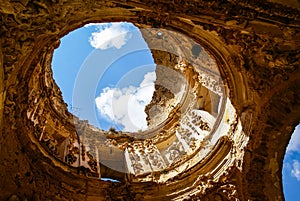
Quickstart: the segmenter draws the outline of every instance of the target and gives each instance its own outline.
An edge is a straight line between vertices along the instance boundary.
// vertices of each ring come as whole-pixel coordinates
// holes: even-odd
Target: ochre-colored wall
[[[300,4],[295,1],[284,3],[280,1],[166,1],[83,1],[59,0],[45,1],[6,1],[0,0],[0,136],[0,200],[83,200],[148,200],[193,199],[210,200],[214,199],[233,200],[283,200],[281,168],[286,147],[295,126],[300,122],[300,72],[299,68],[300,48]],[[129,21],[140,27],[164,28],[180,32],[190,37],[202,45],[216,60],[230,99],[236,110],[244,132],[249,140],[243,151],[243,159],[224,173],[217,182],[205,176],[198,177],[197,172],[206,168],[217,168],[218,162],[222,162],[220,156],[233,152],[230,147],[231,143],[225,138],[220,141],[214,153],[219,154],[211,157],[215,163],[202,167],[196,167],[172,180],[170,184],[150,182],[131,182],[130,175],[126,175],[124,182],[116,184],[81,175],[78,169],[65,164],[50,154],[38,140],[36,134],[40,132],[28,118],[27,113],[36,97],[44,105],[37,110],[42,114],[37,121],[46,123],[44,117],[53,120],[53,128],[75,136],[75,129],[71,122],[66,106],[61,101],[58,105],[62,108],[59,113],[54,107],[53,96],[62,101],[61,93],[55,84],[40,86],[38,81],[46,75],[45,70],[50,66],[52,54],[61,37],[89,22],[110,22],[112,21]],[[189,196],[196,187],[200,193]]]

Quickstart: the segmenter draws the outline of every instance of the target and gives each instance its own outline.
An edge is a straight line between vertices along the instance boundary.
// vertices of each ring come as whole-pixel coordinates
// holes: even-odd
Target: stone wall
[[[83,1],[59,0],[45,1],[0,1],[0,129],[0,200],[171,200],[237,200],[283,200],[282,181],[281,170],[286,147],[295,126],[299,123],[300,115],[300,77],[299,62],[300,52],[299,3],[295,1],[245,1],[152,1]],[[53,80],[50,70],[50,65],[54,49],[58,46],[61,37],[89,22],[110,22],[112,21],[129,21],[140,27],[164,28],[185,34],[201,45],[214,58],[219,70],[225,87],[227,111],[234,111],[232,116],[224,114],[219,127],[211,130],[219,136],[208,139],[216,142],[211,151],[201,162],[197,161],[196,153],[188,156],[186,162],[167,170],[140,177],[129,174],[117,175],[124,180],[118,183],[102,181],[98,178],[90,177],[82,167],[74,167],[65,163],[62,150],[53,146],[65,141],[41,141],[45,137],[78,139],[73,117],[67,110],[59,90]],[[110,169],[102,168],[102,174],[113,175]],[[169,139],[168,133],[155,141],[160,142]],[[180,172],[175,177],[169,176],[178,170]],[[228,129],[224,137],[221,129]],[[192,167],[183,166],[190,163]]]

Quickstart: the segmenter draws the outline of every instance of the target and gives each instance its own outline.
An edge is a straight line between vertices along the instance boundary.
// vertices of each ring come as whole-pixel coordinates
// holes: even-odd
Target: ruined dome
[[[0,119],[1,133],[0,198],[4,200],[20,198],[24,200],[216,200],[282,200],[281,168],[285,149],[293,129],[300,119],[299,96],[300,85],[299,66],[299,3],[265,2],[254,3],[246,2],[152,2],[116,1],[112,2],[56,1],[14,1],[1,4],[0,77]],[[100,130],[79,119],[69,112],[59,89],[52,76],[51,62],[54,49],[58,47],[60,38],[79,27],[91,22],[107,22],[128,20],[140,28],[157,66],[156,71],[155,94],[146,109],[149,130],[134,133]],[[120,182],[101,181],[103,177],[115,179]]]

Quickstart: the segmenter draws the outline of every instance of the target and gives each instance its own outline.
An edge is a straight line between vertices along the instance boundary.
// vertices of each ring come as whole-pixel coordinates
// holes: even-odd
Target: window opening
[[[283,163],[282,175],[283,179],[283,187],[285,199],[287,201],[295,201],[300,200],[300,194],[298,193],[300,185],[300,123],[295,129],[292,135],[289,143],[287,148]]]

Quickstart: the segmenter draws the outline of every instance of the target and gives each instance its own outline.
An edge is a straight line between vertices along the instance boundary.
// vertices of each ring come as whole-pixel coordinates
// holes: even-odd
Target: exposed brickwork
[[[207,1],[75,1],[68,0],[36,1],[21,0],[17,1],[0,1],[0,162],[0,200],[163,200],[214,200],[283,200],[281,168],[286,147],[294,127],[299,123],[300,115],[299,95],[300,91],[300,35],[299,4],[294,1],[283,2],[279,0],[273,1]],[[53,52],[58,45],[61,37],[89,22],[110,22],[113,21],[131,21],[141,28],[145,27],[164,28],[177,31],[188,36],[203,46],[216,61],[230,100],[237,114],[229,119],[229,129],[226,136],[220,137],[213,150],[202,161],[165,180],[176,167],[182,167],[179,161],[162,171],[147,175],[138,176],[117,172],[105,167],[100,170],[103,175],[113,175],[122,181],[116,184],[99,180],[95,176],[100,175],[91,156],[87,154],[80,157],[89,158],[89,163],[94,165],[92,172],[82,167],[75,167],[76,161],[72,155],[69,165],[65,163],[60,147],[55,147],[62,138],[75,138],[78,130],[86,128],[75,128],[72,116],[63,102],[60,91],[53,80],[50,66]],[[119,143],[132,140],[131,136],[124,135],[120,136],[113,132],[108,134]],[[63,142],[68,144],[72,154],[76,154],[78,149],[69,142]],[[194,157],[193,153],[184,159],[187,164]],[[165,140],[169,135],[163,133],[161,139]],[[159,51],[152,54],[160,59]],[[48,136],[59,136],[56,141]],[[159,178],[164,182],[157,183],[155,178]]]

